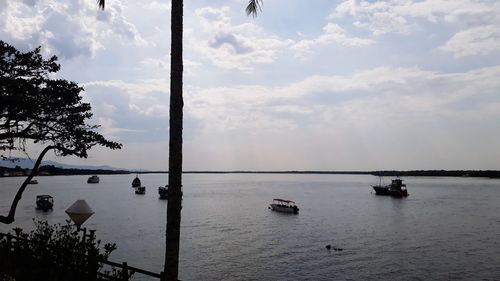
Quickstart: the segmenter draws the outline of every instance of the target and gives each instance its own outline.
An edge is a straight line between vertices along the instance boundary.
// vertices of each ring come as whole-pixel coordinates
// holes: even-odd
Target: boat
[[[38,184],[38,181],[35,179],[33,179],[29,181],[28,184]]]
[[[294,201],[282,199],[273,199],[273,202],[271,203],[269,208],[274,211],[288,213],[298,214],[299,210],[297,206]]]
[[[47,210],[53,209],[54,202],[53,201],[53,197],[49,195],[37,195],[36,200],[36,208],[45,211],[49,211]]]
[[[372,185],[372,187],[375,191],[377,196],[378,195],[386,195],[396,197],[405,197],[409,196],[409,195],[406,188],[406,184],[404,184],[402,179],[398,178],[394,179],[392,179],[391,184],[387,185],[382,185],[381,180],[380,181],[378,185]]]
[[[162,199],[167,199],[168,197],[168,185],[164,186],[164,187],[162,186],[158,187],[159,198]]]
[[[141,187],[141,182],[137,175],[136,174],[136,178],[133,179],[132,184],[132,188]]]
[[[99,177],[96,175],[92,175],[94,176],[89,177],[87,181],[87,183],[99,183]]]
[[[138,186],[140,187],[135,187],[135,194],[145,194],[146,190],[146,187],[144,186]]]

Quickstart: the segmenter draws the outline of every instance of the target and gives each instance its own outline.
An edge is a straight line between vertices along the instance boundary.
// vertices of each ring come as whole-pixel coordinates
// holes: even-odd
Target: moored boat
[[[387,185],[382,185],[381,182],[377,185],[372,185],[372,187],[375,191],[377,196],[378,195],[386,195],[396,197],[405,197],[409,196],[408,192],[406,188],[406,184],[404,184],[402,179],[398,178],[394,179],[392,179],[391,184]]]
[[[91,184],[98,183],[99,183],[100,180],[98,176],[96,175],[92,175],[94,176],[89,177],[87,181],[87,183],[93,183]]]
[[[158,187],[159,198],[162,199],[167,199],[168,197],[168,185],[164,186],[164,187],[162,186]]]
[[[140,187],[135,187],[135,194],[145,194],[146,190],[146,187],[144,186],[138,186]]]
[[[294,201],[282,199],[273,199],[273,202],[271,203],[269,208],[274,211],[289,213],[298,214],[299,210],[297,206]]]
[[[49,211],[47,210],[53,209],[54,202],[53,201],[53,197],[49,195],[37,195],[36,200],[36,208],[45,211]]]
[[[38,181],[35,179],[33,179],[29,181],[28,184],[38,184]]]
[[[135,176],[137,177],[133,179],[132,184],[132,188],[142,187],[141,186],[141,182],[139,178],[138,179],[138,175]]]

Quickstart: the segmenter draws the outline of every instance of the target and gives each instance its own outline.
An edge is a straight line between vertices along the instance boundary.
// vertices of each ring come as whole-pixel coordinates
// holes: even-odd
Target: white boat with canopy
[[[297,206],[294,201],[282,199],[276,199],[278,198],[272,200],[274,201],[271,203],[269,208],[274,211],[289,213],[298,214],[299,210]]]

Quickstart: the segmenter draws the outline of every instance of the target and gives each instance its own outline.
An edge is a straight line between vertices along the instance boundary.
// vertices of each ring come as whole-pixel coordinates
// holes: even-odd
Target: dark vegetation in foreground
[[[420,170],[400,171],[396,170],[376,171],[289,171],[215,171],[183,171],[184,174],[265,174],[340,174],[363,175],[369,175],[390,177],[394,177],[398,176],[402,177],[413,176],[436,177],[473,177],[496,178],[500,178],[500,170]],[[168,173],[168,171],[143,171],[115,170],[93,169],[77,169],[73,168],[69,169],[56,167],[51,165],[40,166],[39,175],[71,175],[118,174],[141,174]],[[0,177],[5,174],[13,176],[21,176],[22,173],[29,174],[30,169],[12,168],[0,167]]]
[[[28,233],[18,228],[14,228],[14,234],[0,234],[0,280],[34,281],[53,280],[72,280],[76,281],[93,280],[129,280],[130,276],[128,272],[109,266],[104,267],[104,263],[108,260],[110,253],[116,249],[116,244],[106,244],[101,247],[100,242],[94,235],[81,236],[76,227],[68,222],[63,225],[59,224],[51,225],[43,221],[37,221],[34,230]]]

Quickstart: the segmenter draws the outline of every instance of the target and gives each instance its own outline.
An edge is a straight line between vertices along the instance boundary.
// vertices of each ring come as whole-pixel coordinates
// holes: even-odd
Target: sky
[[[246,0],[184,0],[184,170],[339,170],[500,169],[500,0],[397,0],[375,1],[347,0],[264,0],[263,10],[255,17],[245,15]],[[45,56],[57,55],[62,68],[57,77],[75,81],[85,88],[84,100],[92,105],[93,123],[99,125],[102,134],[123,144],[123,149],[115,151],[99,148],[91,150],[87,159],[49,155],[45,158],[64,163],[164,170],[168,170],[168,133],[170,26],[170,1],[156,0],[106,0],[106,10],[100,12],[94,0],[0,0],[0,39],[26,51],[40,45]],[[30,155],[35,158],[40,148],[31,145]]]

